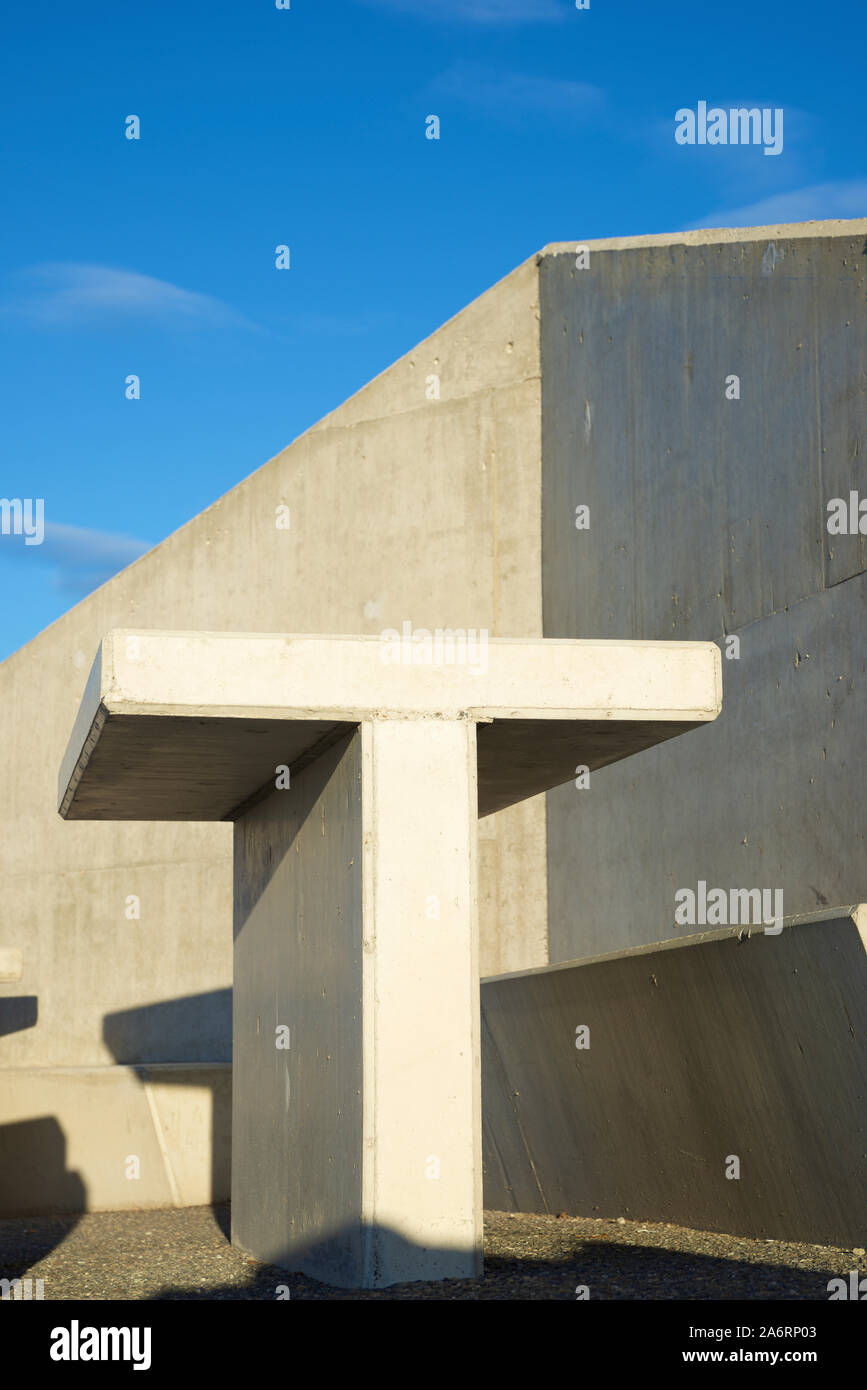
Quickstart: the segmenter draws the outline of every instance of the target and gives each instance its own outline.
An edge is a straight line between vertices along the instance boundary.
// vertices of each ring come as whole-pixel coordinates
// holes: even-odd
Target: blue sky
[[[151,0],[141,4],[48,2],[5,7],[0,24],[0,156],[4,205],[0,228],[0,497],[45,500],[46,537],[40,547],[0,534],[0,660],[16,649],[106,578],[208,505],[534,251],[551,241],[867,214],[863,97],[866,18],[859,3],[735,0],[725,6],[597,0],[579,12],[572,0],[295,0],[283,11],[271,0]],[[676,110],[710,104],[783,108],[785,139],[779,156],[752,146],[682,146],[674,141]],[[134,372],[141,379],[141,400],[125,400],[125,379]],[[125,119],[133,113],[142,121],[139,141],[125,139]],[[425,119],[435,113],[442,123],[439,141],[425,139]],[[291,246],[291,269],[274,268],[278,244]]]

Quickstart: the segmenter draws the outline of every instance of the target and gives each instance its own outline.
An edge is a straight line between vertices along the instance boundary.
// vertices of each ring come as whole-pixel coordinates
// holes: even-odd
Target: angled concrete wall
[[[748,1236],[863,1247],[867,1215],[864,1156],[867,1128],[867,907],[788,921],[778,935],[713,933],[702,943],[651,948],[482,981],[485,1203],[488,1208],[644,1219]]]

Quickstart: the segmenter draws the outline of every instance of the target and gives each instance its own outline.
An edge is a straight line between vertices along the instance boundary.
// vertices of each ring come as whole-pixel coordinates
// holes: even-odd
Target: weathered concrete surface
[[[867,907],[787,920],[779,935],[710,932],[701,938],[482,981],[482,1006],[485,1203],[488,1208],[646,1219],[744,1235],[848,1246],[863,1245],[867,1216],[864,1158],[867,1123]],[[740,1178],[725,1177],[731,1155],[740,1159]],[[576,1047],[576,1028],[589,1028],[588,1048]]]
[[[589,789],[553,791],[548,797],[548,898],[550,959],[561,960],[662,938],[672,932],[674,891],[702,879],[727,885],[784,887],[787,914],[867,898],[862,769],[855,751],[863,740],[867,641],[864,535],[828,536],[826,503],[855,489],[867,496],[867,414],[866,221],[591,244],[589,269],[576,270],[574,247],[548,247],[541,264],[544,629],[546,636],[741,639],[740,657],[723,661],[727,696],[723,720],[659,760],[654,752],[593,778]],[[575,530],[575,506],[590,506],[590,529]],[[729,374],[740,377],[740,399],[725,398]]]

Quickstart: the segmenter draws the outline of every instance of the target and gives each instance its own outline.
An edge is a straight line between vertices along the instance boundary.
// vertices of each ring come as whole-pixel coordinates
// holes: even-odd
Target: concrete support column
[[[471,1277],[481,1271],[482,1241],[480,1047],[476,871],[476,724],[466,720],[379,720],[362,725],[363,757],[364,881],[364,1205],[370,1241],[367,1283],[388,1283],[414,1278]]]
[[[372,719],[235,822],[235,945],[232,1241],[261,1259],[345,1286],[375,1287],[408,1280],[471,1276],[481,1271],[481,1124],[475,851],[476,791],[476,726],[471,720]]]

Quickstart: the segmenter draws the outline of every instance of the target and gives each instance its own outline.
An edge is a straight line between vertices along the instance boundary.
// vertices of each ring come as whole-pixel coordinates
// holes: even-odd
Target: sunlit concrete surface
[[[479,811],[483,815],[572,779],[576,760],[595,769],[718,716],[721,705],[721,660],[715,644],[506,640],[487,641],[478,665],[392,662],[387,644],[373,637],[118,632],[107,637],[101,645],[60,772],[60,811],[66,819],[226,820],[274,778],[277,765],[302,766],[363,719],[468,720],[479,726]]]

